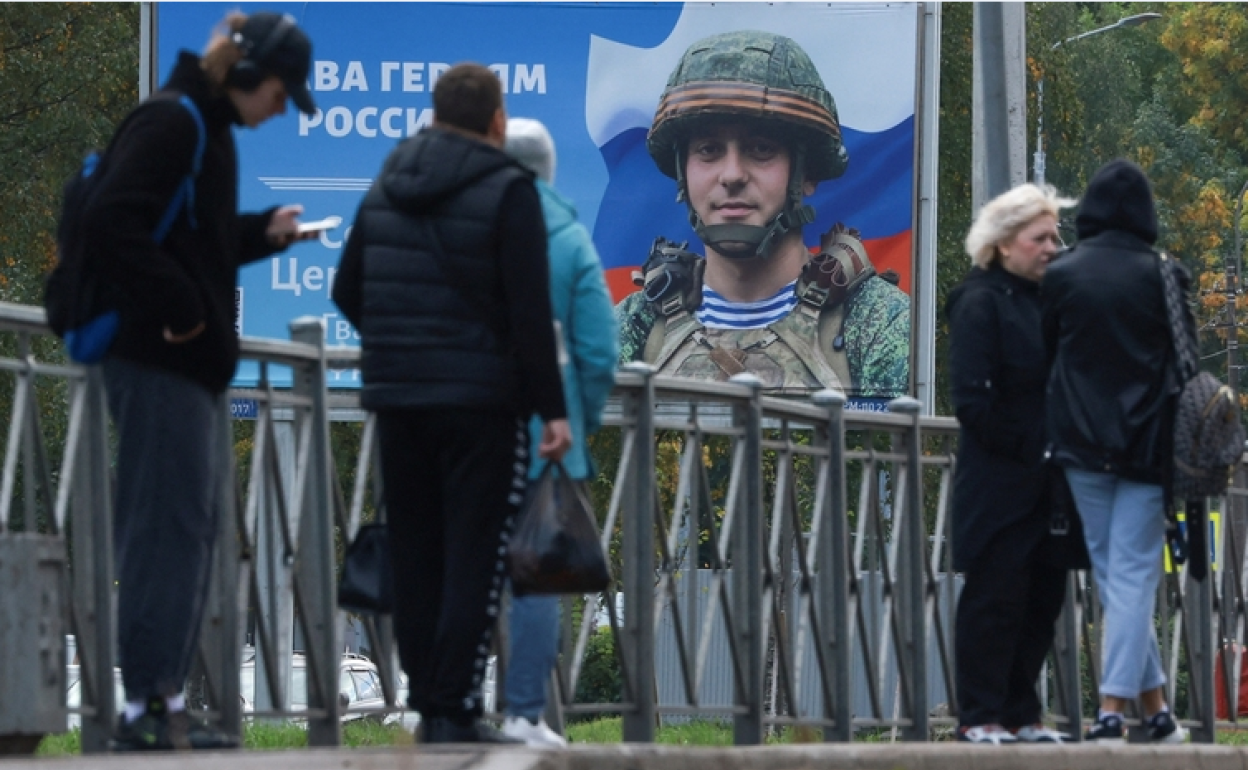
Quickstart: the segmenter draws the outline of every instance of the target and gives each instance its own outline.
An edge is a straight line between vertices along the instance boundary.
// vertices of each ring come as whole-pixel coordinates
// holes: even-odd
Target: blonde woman
[[[1065,565],[1050,546],[1050,470],[1043,464],[1046,361],[1041,332],[1039,283],[1061,245],[1057,227],[1059,208],[1073,204],[1050,189],[1024,184],[1005,193],[984,206],[966,238],[966,248],[974,267],[951,293],[946,308],[950,324],[952,396],[961,428],[953,498],[953,558],[965,581],[958,603],[955,634],[959,721],[957,739],[977,743],[1062,742],[1069,737],[1040,723],[1042,708],[1034,687],[1054,635],[1054,624],[1065,598]]]

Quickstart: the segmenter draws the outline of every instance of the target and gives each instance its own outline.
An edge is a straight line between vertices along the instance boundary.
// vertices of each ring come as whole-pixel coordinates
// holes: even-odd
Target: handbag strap
[[[1194,332],[1185,298],[1175,275],[1177,268],[1168,254],[1161,252],[1159,262],[1159,267],[1163,288],[1163,292],[1173,345],[1176,353],[1176,362],[1181,383],[1185,383],[1198,372],[1197,349]]]

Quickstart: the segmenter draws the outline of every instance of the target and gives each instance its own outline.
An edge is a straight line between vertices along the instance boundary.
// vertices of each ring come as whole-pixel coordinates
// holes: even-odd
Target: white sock
[[[125,720],[127,723],[135,721],[146,712],[146,707],[147,703],[146,699],[141,699],[137,700],[127,700],[124,712]]]
[[[1099,717],[1115,717],[1121,721],[1124,719],[1124,715],[1118,712],[1103,710],[1099,710]]]
[[[185,710],[185,698],[183,694],[178,694],[178,695],[167,697],[165,700],[167,711],[171,713]]]

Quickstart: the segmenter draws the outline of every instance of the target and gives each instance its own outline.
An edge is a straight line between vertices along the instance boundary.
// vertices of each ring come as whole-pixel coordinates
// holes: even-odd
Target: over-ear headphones
[[[293,18],[288,15],[283,15],[278,22],[266,36],[258,42],[246,36],[243,30],[237,31],[231,35],[231,39],[239,48],[244,57],[232,67],[227,77],[227,83],[245,92],[254,91],[269,74],[261,65],[283,42],[295,26]]]

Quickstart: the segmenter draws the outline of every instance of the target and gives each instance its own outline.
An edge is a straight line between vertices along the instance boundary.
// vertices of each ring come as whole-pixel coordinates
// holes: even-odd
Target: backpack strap
[[[196,147],[192,160],[191,172],[182,181],[153,234],[155,241],[160,244],[166,238],[182,207],[185,206],[192,229],[197,229],[197,223],[194,212],[194,202],[195,182],[200,172],[206,147],[206,130],[201,113],[191,98],[183,94],[178,101],[188,110],[196,125],[197,133]]]

